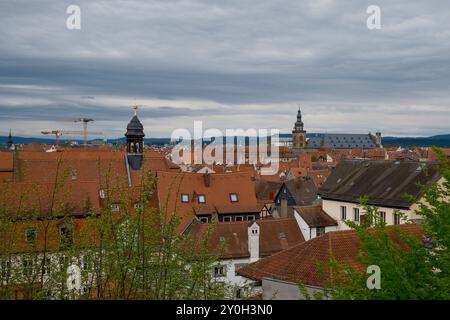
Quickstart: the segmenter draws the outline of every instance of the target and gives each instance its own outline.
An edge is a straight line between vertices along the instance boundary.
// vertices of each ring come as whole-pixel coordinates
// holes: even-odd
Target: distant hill
[[[445,135],[438,135],[427,137],[383,137],[382,142],[384,146],[400,146],[404,147],[413,146],[430,146],[435,145],[441,147],[450,147],[450,133]],[[13,136],[14,143],[21,144],[39,143],[52,144],[56,141],[54,139],[26,137],[17,137]],[[170,138],[148,138],[144,140],[146,144],[162,145],[170,143]],[[125,143],[126,139],[124,137],[117,139],[108,139],[107,143],[114,143],[118,141]],[[80,144],[82,144],[83,140],[61,139],[59,143],[63,144],[67,141],[76,141]],[[8,138],[7,136],[0,136],[0,144],[5,144]],[[280,138],[290,138],[292,134],[280,134]],[[311,137],[318,135],[316,133],[310,133],[306,136]],[[248,142],[249,138],[245,138],[246,142]]]

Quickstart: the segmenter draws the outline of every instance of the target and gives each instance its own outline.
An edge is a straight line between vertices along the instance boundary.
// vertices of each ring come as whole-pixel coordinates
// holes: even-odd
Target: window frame
[[[380,211],[380,222],[385,223],[386,223],[386,218],[387,214],[386,211]]]
[[[347,219],[347,215],[346,217],[347,209],[346,211],[347,207],[345,206],[340,206],[341,220],[342,221],[346,221]]]
[[[206,202],[206,195],[204,194],[199,194],[197,198],[198,203],[201,204],[205,204]],[[199,200],[202,199],[203,199],[203,201]]]
[[[227,270],[226,269],[226,265],[220,264],[215,266],[214,267],[214,277],[226,277]],[[218,270],[222,270],[222,272],[217,272]]]
[[[398,225],[401,224],[401,217],[399,213],[394,213],[393,215],[393,219],[394,225]]]
[[[239,202],[239,198],[237,193],[230,193],[229,196],[230,202],[234,203]],[[235,197],[235,199],[232,198]]]
[[[354,207],[353,210],[353,217],[355,222],[360,222],[360,208],[356,207]]]
[[[184,203],[189,203],[189,194],[183,193],[181,195],[181,202]],[[186,201],[185,199],[186,196]]]
[[[29,227],[25,229],[25,240],[27,244],[32,244],[36,243],[38,235],[38,231],[36,227]],[[30,241],[28,232],[33,232],[34,234],[34,239],[31,240]]]
[[[322,227],[316,227],[316,237],[320,236],[324,234],[325,234],[326,227],[324,226],[320,226]],[[321,230],[320,234],[319,235],[319,230]]]

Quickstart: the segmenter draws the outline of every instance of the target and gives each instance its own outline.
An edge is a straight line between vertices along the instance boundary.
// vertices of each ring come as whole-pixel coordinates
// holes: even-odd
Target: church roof
[[[316,149],[327,146],[332,148],[337,149],[372,148],[377,148],[374,137],[370,134],[338,134],[328,133],[326,134],[319,134],[316,136],[309,138],[307,142],[307,148]]]
[[[144,129],[142,124],[138,118],[137,115],[134,115],[130,122],[128,123],[127,127],[127,131],[125,135],[127,137],[144,137],[145,135],[143,129]]]

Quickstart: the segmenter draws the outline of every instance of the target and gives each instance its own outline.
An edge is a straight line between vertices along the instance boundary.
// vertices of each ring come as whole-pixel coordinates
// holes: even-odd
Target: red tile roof
[[[305,242],[261,260],[243,267],[239,269],[238,273],[243,276],[251,279],[260,280],[264,278],[271,278],[296,283],[300,281],[306,285],[319,286],[323,286],[332,276],[331,270],[325,266],[324,273],[325,279],[318,270],[317,266],[317,262],[327,264],[332,256],[338,263],[348,265],[360,271],[362,270],[362,266],[357,260],[360,244],[356,231],[352,230],[343,231],[329,232],[311,240]],[[408,224],[398,226],[403,232],[420,237],[421,233],[420,227],[415,224]],[[393,240],[399,243],[399,237],[390,226],[391,232]]]
[[[323,211],[321,205],[314,205],[312,206],[300,206],[302,207],[295,206],[294,208],[305,222],[307,223],[309,227],[317,227],[332,226],[336,226],[337,222],[331,217]]]
[[[255,191],[255,185],[250,173],[204,174],[180,172],[181,173],[165,172],[157,172],[157,187],[159,206],[161,208],[167,208],[168,213],[176,212],[183,220],[179,231],[183,231],[185,226],[191,221],[195,214],[210,214],[253,213],[261,211],[261,207],[257,202]],[[181,194],[189,194],[189,202],[184,204],[181,200]],[[230,197],[230,193],[236,193],[238,197],[238,202],[231,202]],[[198,195],[204,195],[206,200],[204,204],[198,203]],[[210,180],[208,187],[205,183],[205,178]]]
[[[259,246],[260,252],[260,257],[270,256],[275,253],[288,248],[305,241],[296,220],[292,218],[284,219],[269,219],[252,221],[232,222],[225,222],[212,224],[202,223],[198,221],[193,222],[185,232],[194,238],[197,245],[204,237],[209,227],[213,229],[209,243],[210,252],[216,254],[222,258],[242,258],[249,257],[248,242],[248,227],[255,223],[259,224],[260,230],[260,242]]]

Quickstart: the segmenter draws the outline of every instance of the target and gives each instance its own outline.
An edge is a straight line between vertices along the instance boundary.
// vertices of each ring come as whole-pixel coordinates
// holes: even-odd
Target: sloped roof
[[[16,218],[39,217],[43,217],[51,215],[56,216],[70,215],[75,216],[86,215],[90,209],[100,209],[100,203],[98,183],[94,182],[84,182],[68,180],[61,184],[47,183],[31,183],[27,182],[23,183],[4,183],[0,184],[0,206]]]
[[[256,194],[258,200],[264,200],[273,201],[277,193],[282,185],[282,182],[263,180],[261,179],[255,180]]]
[[[13,153],[11,152],[0,152],[0,172],[3,171],[12,171],[13,169]]]
[[[317,189],[312,179],[305,177],[293,179],[285,182],[284,183],[288,189],[295,201],[296,205],[308,205],[313,203],[317,198]]]
[[[329,232],[313,239],[299,244],[293,247],[243,267],[238,270],[238,274],[248,278],[261,281],[264,278],[276,279],[296,283],[300,281],[307,285],[317,286],[321,287],[333,276],[331,270],[326,265],[332,257],[340,264],[348,265],[362,272],[362,265],[357,261],[357,257],[360,247],[360,242],[355,230],[348,230],[342,231]],[[410,235],[420,237],[422,234],[419,226],[415,224],[398,225],[402,231]],[[391,230],[391,236],[396,243],[400,243],[398,234],[391,227],[387,227]],[[325,264],[323,275],[317,270],[317,261]]]
[[[305,222],[307,223],[309,227],[315,227],[336,226],[337,222],[331,217],[323,211],[321,205],[314,205],[312,206],[304,206],[300,207],[296,206],[294,208]]]
[[[159,204],[160,208],[166,208],[168,213],[175,213],[181,217],[183,221],[179,227],[181,232],[190,222],[195,214],[214,214],[253,213],[261,211],[261,205],[258,204],[255,193],[255,185],[250,173],[203,174],[180,172],[157,172],[157,187]],[[189,202],[184,204],[181,200],[181,194],[189,194]],[[231,202],[230,197],[230,193],[236,193],[238,197],[238,202]],[[204,204],[198,203],[198,195],[204,195],[206,200]],[[209,186],[206,185],[205,179],[209,179]]]
[[[292,218],[284,219],[268,219],[252,221],[232,222],[224,222],[212,224],[202,223],[196,220],[189,227],[185,232],[194,238],[197,244],[203,239],[208,229],[213,227],[209,245],[210,252],[218,255],[222,258],[242,258],[249,257],[248,242],[248,227],[255,223],[259,224],[260,230],[260,244],[259,242],[260,257],[265,257],[305,241],[296,220]]]
[[[339,134],[328,133],[324,134],[319,134],[316,136],[310,137],[307,142],[307,148],[317,149],[325,146],[337,149],[348,148],[346,149],[361,148],[375,148],[377,147],[374,140],[374,137],[369,134]]]
[[[437,180],[439,176],[436,170],[436,165],[427,163],[423,164],[416,161],[388,161],[366,160],[342,160],[336,167],[325,183],[319,191],[323,199],[327,199],[357,203],[360,196],[367,196],[369,204],[397,208],[409,208],[410,204],[403,197],[406,193],[414,196],[418,196],[420,192],[417,183],[425,184],[431,180]],[[426,170],[421,169],[422,165],[426,166]]]

